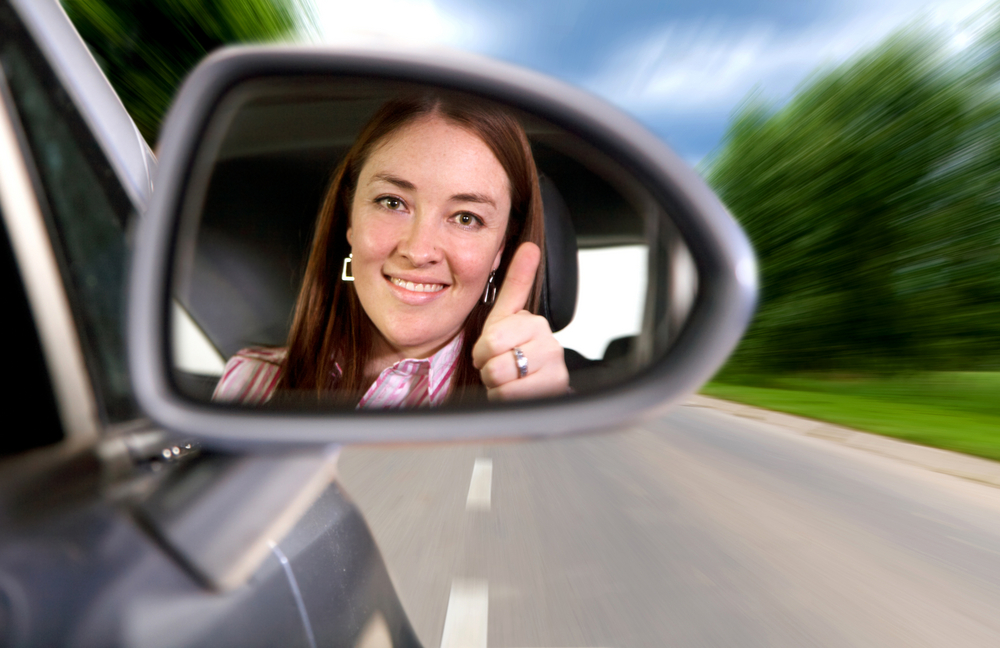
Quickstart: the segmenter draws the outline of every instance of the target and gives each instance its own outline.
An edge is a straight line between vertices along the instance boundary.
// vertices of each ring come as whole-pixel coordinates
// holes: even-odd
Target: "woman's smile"
[[[387,275],[388,280],[395,285],[410,292],[427,293],[436,293],[446,288],[445,284],[435,283],[418,283]]]
[[[440,283],[429,283],[409,281],[402,278],[386,275],[386,285],[393,300],[403,308],[415,307],[419,309],[411,314],[417,317],[434,319],[435,315],[430,313],[424,314],[422,310],[436,307],[436,302],[443,299],[447,299],[447,285]]]

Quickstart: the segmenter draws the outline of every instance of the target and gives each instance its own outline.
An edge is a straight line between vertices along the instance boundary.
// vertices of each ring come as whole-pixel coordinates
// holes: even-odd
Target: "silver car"
[[[756,289],[752,252],[741,232],[703,183],[665,147],[618,112],[572,88],[482,58],[357,50],[250,49],[222,53],[200,67],[182,90],[164,130],[159,164],[56,0],[0,0],[0,207],[4,228],[4,274],[15,368],[7,402],[28,415],[18,423],[11,415],[0,450],[0,646],[318,646],[418,645],[365,520],[334,478],[338,447],[345,443],[490,439],[516,430],[527,438],[609,429],[651,413],[698,387],[730,353],[750,317]],[[501,100],[523,115],[542,167],[564,197],[603,183],[609,187],[604,211],[553,199],[546,202],[546,220],[562,208],[574,214],[566,248],[545,251],[575,286],[577,250],[645,244],[646,289],[637,302],[638,328],[601,357],[582,357],[572,368],[573,395],[514,407],[369,416],[352,410],[259,410],[221,407],[208,402],[218,370],[196,358],[199,347],[227,355],[250,339],[280,345],[298,277],[296,228],[308,227],[316,201],[303,178],[323,177],[331,158],[315,164],[305,153],[321,135],[333,151],[344,142],[322,128],[330,121],[308,116],[318,88],[340,124],[355,123],[397,83],[433,85]],[[278,232],[292,242],[275,253],[273,237],[234,233],[210,206],[235,199],[238,188],[225,182],[224,166],[265,164],[278,150],[298,156],[303,212]],[[222,248],[244,251],[227,258],[240,273],[265,273],[280,259],[289,273],[236,328],[213,317],[212,305],[252,302],[245,292],[211,289],[204,260]],[[576,292],[549,287],[551,294],[573,294],[572,304],[552,302],[550,320],[559,329],[573,319]],[[311,134],[305,146],[286,127],[292,121]],[[249,89],[266,86],[267,110]],[[355,103],[333,100],[351,90]],[[261,183],[258,195],[282,188]],[[203,172],[215,182],[191,182]],[[239,131],[250,122],[268,127]]]

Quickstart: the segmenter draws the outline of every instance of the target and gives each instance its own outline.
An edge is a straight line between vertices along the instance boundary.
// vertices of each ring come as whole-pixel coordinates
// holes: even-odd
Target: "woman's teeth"
[[[437,292],[443,289],[445,285],[439,284],[426,284],[409,282],[394,277],[390,277],[391,282],[398,286],[410,291],[419,292]]]

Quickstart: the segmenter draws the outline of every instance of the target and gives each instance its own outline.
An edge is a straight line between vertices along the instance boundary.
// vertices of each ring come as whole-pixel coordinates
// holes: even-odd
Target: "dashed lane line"
[[[466,504],[466,510],[472,510],[489,511],[491,506],[492,464],[492,460],[487,458],[477,458],[474,464]]]
[[[441,648],[487,648],[488,613],[488,584],[487,580],[455,579],[452,584],[445,620],[441,643]]]
[[[455,579],[452,583],[441,641],[441,648],[487,648],[489,598],[488,593],[488,581],[481,579]],[[488,458],[477,458],[474,463],[467,499],[466,510],[489,511],[491,506],[492,472],[492,460]]]

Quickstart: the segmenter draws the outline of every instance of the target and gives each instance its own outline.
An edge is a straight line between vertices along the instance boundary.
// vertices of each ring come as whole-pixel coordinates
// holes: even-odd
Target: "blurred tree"
[[[311,26],[311,14],[304,0],[61,0],[67,13],[99,62],[147,141],[155,144],[161,121],[182,79],[210,51],[224,44],[290,40]]]
[[[748,232],[760,257],[762,304],[747,336],[728,368],[731,373],[818,370],[875,371],[926,368],[948,369],[994,367],[1000,362],[1000,102],[996,82],[995,37],[986,35],[980,45],[957,50],[945,36],[914,26],[835,70],[818,73],[783,107],[774,107],[753,96],[735,115],[722,146],[707,167],[707,179]]]

